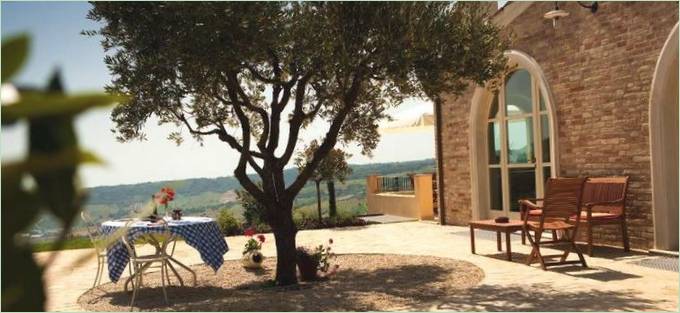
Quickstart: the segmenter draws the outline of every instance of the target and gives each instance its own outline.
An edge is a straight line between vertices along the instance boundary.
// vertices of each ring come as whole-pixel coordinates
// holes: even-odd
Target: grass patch
[[[66,239],[63,245],[60,250],[82,249],[94,247],[88,237],[78,237],[74,238]],[[33,244],[33,251],[36,252],[52,251],[56,250],[57,246],[57,241],[43,241]]]

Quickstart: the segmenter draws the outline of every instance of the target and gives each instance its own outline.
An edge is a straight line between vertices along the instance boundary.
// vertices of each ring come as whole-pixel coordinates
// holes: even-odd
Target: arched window
[[[525,69],[520,68],[507,75],[500,87],[494,94],[489,106],[487,136],[488,184],[489,210],[503,214],[519,211],[518,200],[522,198],[534,198],[542,196],[544,182],[551,174],[551,144],[550,131],[551,123],[546,106],[546,100],[539,87],[539,82]]]
[[[484,87],[477,87],[472,97],[470,121],[471,128],[470,137],[472,207],[471,218],[476,219],[490,218],[503,215],[518,218],[518,200],[525,197],[530,198],[542,197],[545,180],[559,172],[559,160],[556,156],[557,146],[557,129],[554,102],[546,79],[538,63],[528,55],[518,50],[510,50],[505,52],[510,67],[516,69],[502,78],[499,89],[494,91]]]

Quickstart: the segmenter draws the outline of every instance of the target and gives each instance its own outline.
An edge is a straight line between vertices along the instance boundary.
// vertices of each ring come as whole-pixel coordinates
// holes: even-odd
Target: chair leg
[[[99,275],[99,279],[97,285],[101,285],[103,277],[104,270],[106,266],[105,260],[102,256],[101,261],[101,267]]]
[[[168,266],[167,261],[164,265],[165,271],[165,276],[168,287],[172,285],[170,280],[170,276],[168,268]]]
[[[133,291],[130,303],[130,309],[132,312],[133,305],[139,288],[141,284],[141,272],[136,272],[135,275],[135,281],[133,284]],[[136,264],[135,266],[136,270],[138,267]]]
[[[558,239],[557,232],[556,230],[552,230],[552,240],[554,241]]]
[[[572,241],[572,246],[574,250],[577,254],[579,259],[582,264],[583,267],[588,267],[586,263],[585,259],[582,253],[576,244],[575,241]]]
[[[624,250],[625,252],[629,252],[630,251],[629,242],[627,231],[627,227],[625,217],[622,217],[621,220],[621,228],[623,240]]]
[[[588,250],[588,254],[591,258],[593,255],[593,242],[592,223],[589,221],[587,224],[587,240]]]
[[[97,257],[98,265],[97,269],[96,274],[92,288],[95,288],[97,285],[100,273],[100,268],[102,267],[101,260],[101,259],[98,255]]]
[[[531,265],[531,264],[533,261],[536,254],[536,247],[534,246],[532,246],[532,249],[525,263],[527,265]]]
[[[184,286],[183,280],[182,278],[172,264],[172,262],[168,261],[167,264],[174,274],[178,280],[180,284],[180,286]]]
[[[161,268],[161,276],[162,290],[164,298],[166,305],[168,305],[169,304],[166,290],[166,283],[165,281],[167,273],[166,262],[167,261],[162,261]]]

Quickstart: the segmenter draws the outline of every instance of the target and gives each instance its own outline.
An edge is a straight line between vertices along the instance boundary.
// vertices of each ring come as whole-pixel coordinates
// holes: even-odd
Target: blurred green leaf
[[[41,155],[31,154],[26,160],[7,164],[2,166],[2,176],[9,175],[19,175],[22,173],[29,172],[39,174],[64,168],[84,163],[101,164],[105,164],[96,155],[90,152],[76,149],[66,149],[58,153],[53,153]]]
[[[40,208],[41,204],[39,199],[34,191],[29,191],[22,189],[22,176],[4,172],[4,165],[1,171],[3,171],[1,183],[2,183],[2,192],[1,205],[3,209],[2,220],[2,234],[3,238],[12,238],[14,234],[26,228],[35,218]],[[5,215],[9,213],[11,217]]]
[[[39,188],[39,194],[46,203],[48,209],[66,225],[78,214],[81,196],[77,191],[76,180],[77,162],[69,162],[70,164],[48,171],[37,172],[29,168]],[[52,115],[29,119],[29,149],[30,155],[42,155],[59,152],[70,149],[77,149],[77,138],[73,124],[73,115]],[[54,94],[63,94],[63,86],[59,69],[53,73],[48,84],[47,91]],[[51,101],[47,101],[51,105]]]
[[[1,82],[3,83],[17,73],[27,59],[29,48],[29,36],[25,34],[12,37],[3,42],[1,49],[2,53],[1,64]]]
[[[12,105],[2,107],[2,124],[7,124],[22,118],[33,119],[42,117],[57,116],[71,116],[91,108],[105,106],[126,100],[126,98],[122,96],[109,95],[98,93],[75,95],[70,96],[61,94],[32,92],[30,93],[22,93],[20,101]]]
[[[17,246],[10,240],[3,237],[2,250],[2,302],[1,311],[44,311],[44,305],[46,297],[44,288],[42,282],[42,270],[35,262],[32,256],[32,250],[27,247],[21,247]]]

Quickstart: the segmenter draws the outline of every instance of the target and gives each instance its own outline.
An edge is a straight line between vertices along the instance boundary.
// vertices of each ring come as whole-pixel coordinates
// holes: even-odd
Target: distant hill
[[[241,209],[235,195],[235,190],[241,189],[240,183],[232,176],[227,177],[187,179],[87,188],[88,197],[84,208],[97,220],[104,220],[124,217],[132,214],[150,200],[152,195],[164,186],[170,186],[174,188],[177,194],[170,206],[183,209],[187,215],[196,215],[215,216],[218,211],[223,208],[229,208],[240,214]],[[365,207],[365,177],[372,174],[383,175],[396,175],[410,173],[434,172],[435,166],[434,158],[415,161],[351,165],[353,172],[344,184],[336,183],[337,198],[352,206]],[[316,195],[313,184],[308,184],[302,190],[296,199],[295,207],[303,207],[315,203]],[[39,229],[43,232],[57,227],[56,221],[49,217],[42,217],[32,229]],[[284,171],[284,177],[287,183],[291,183],[298,174],[298,169],[292,168]],[[325,201],[326,189],[325,184],[322,189]]]

